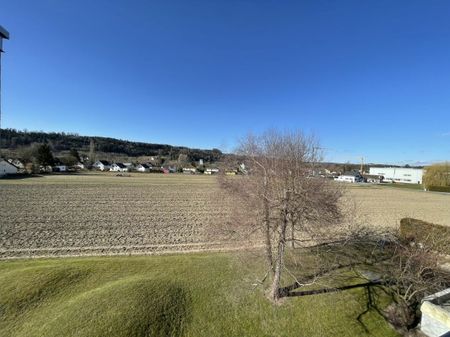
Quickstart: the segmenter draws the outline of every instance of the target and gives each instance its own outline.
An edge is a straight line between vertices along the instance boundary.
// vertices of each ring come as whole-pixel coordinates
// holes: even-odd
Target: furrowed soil
[[[214,177],[204,176],[171,175],[153,174],[133,174],[129,176],[117,176],[111,172],[102,174],[70,175],[52,175],[30,178],[0,180],[0,257],[68,255],[98,255],[140,253],[152,253],[166,251],[195,251],[230,247],[225,238],[211,235],[211,231],[206,230],[222,222],[228,209],[225,199],[219,200],[217,182]]]
[[[168,252],[186,252],[210,250],[242,249],[243,243],[232,242],[220,231],[211,229],[223,227],[230,209],[228,201],[221,195],[215,176],[144,174],[135,173],[128,176],[117,176],[112,173],[90,173],[73,175],[52,175],[29,178],[0,180],[0,258],[40,256],[62,256],[134,254],[150,254]],[[351,185],[347,194],[354,203],[355,211],[365,223],[375,226],[397,226],[402,217],[413,217],[450,226],[450,195],[373,186],[361,187]]]

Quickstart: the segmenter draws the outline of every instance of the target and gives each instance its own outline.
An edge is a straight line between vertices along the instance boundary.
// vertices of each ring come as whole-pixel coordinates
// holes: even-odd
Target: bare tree
[[[374,287],[381,287],[382,291],[391,297],[392,303],[386,308],[378,308],[378,312],[386,319],[402,334],[416,327],[420,320],[420,306],[423,298],[427,296],[450,287],[450,273],[443,265],[443,252],[448,252],[450,248],[450,239],[446,236],[439,236],[435,229],[431,228],[425,237],[420,238],[422,239],[406,237],[398,230],[385,231],[381,232],[371,228],[362,226],[356,230],[350,231],[338,241],[330,242],[320,246],[321,253],[315,256],[320,262],[321,268],[302,282],[307,282],[321,274],[332,273],[332,279],[339,284],[354,284],[356,274],[365,282],[369,279],[369,283],[356,284],[355,287],[367,285]],[[312,293],[319,293],[323,291],[346,289],[347,285],[342,287],[313,290]],[[334,260],[335,256],[339,259],[338,263]],[[348,272],[339,273],[339,270]]]
[[[93,165],[94,164],[96,160],[95,155],[95,143],[93,138],[90,139],[89,152],[89,165]]]
[[[276,301],[284,294],[280,291],[282,274],[285,269],[285,255],[287,243],[291,242],[293,247],[307,241],[319,242],[325,238],[329,239],[327,228],[331,225],[339,223],[342,215],[338,204],[342,194],[336,185],[322,178],[315,177],[312,172],[316,164],[321,159],[317,140],[313,137],[305,135],[301,131],[291,132],[282,132],[271,130],[259,136],[250,135],[241,141],[236,152],[244,162],[248,174],[240,177],[223,177],[220,184],[239,200],[239,207],[244,210],[244,215],[236,225],[242,227],[246,226],[255,231],[259,231],[262,236],[265,255],[268,272],[272,277],[272,283],[270,287],[270,297]]]
[[[380,275],[390,285],[386,289],[391,293],[394,301],[386,311],[385,316],[395,327],[407,330],[413,328],[419,323],[420,317],[420,313],[419,308],[424,297],[449,287],[450,285],[450,272],[443,267],[443,260],[441,251],[443,247],[448,251],[449,245],[449,241],[448,237],[440,238],[436,236],[427,238],[425,242],[409,241],[399,235],[395,235],[387,245],[388,249],[385,253],[389,253],[389,258],[383,263],[378,265]]]

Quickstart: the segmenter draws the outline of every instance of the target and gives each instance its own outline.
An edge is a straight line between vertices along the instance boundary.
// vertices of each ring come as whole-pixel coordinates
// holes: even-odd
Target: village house
[[[225,171],[225,175],[231,176],[236,175],[238,174],[238,170],[236,169],[232,169],[234,170],[227,170]]]
[[[129,171],[135,170],[133,169],[135,168],[133,163],[127,162],[128,163],[123,163],[124,166],[128,168],[128,172]]]
[[[106,171],[110,170],[111,166],[111,165],[108,161],[104,160],[98,160],[93,164],[93,168],[94,168],[101,171]]]
[[[25,166],[20,160],[16,159],[8,159],[8,162],[12,164],[18,168],[20,170],[24,170],[25,168]]]
[[[52,166],[48,165],[40,165],[39,168],[39,173],[51,173],[53,170]]]
[[[363,176],[366,182],[369,183],[379,183],[383,182],[383,176],[379,175],[364,174]]]
[[[355,171],[351,171],[353,172],[346,172],[334,179],[335,181],[344,182],[354,183],[359,182],[363,182],[364,180],[364,179],[359,172]]]
[[[66,165],[62,164],[60,164],[52,166],[52,171],[55,172],[64,172],[68,171],[68,169]]]
[[[196,172],[196,168],[183,168],[183,173],[188,174],[195,174]]]
[[[204,174],[209,175],[217,174],[219,171],[219,169],[215,168],[207,168],[204,172]]]
[[[129,170],[127,166],[126,166],[122,163],[113,163],[110,168],[110,171],[119,172],[128,172]]]
[[[7,161],[2,158],[0,158],[0,177],[2,177],[8,175],[13,175],[18,173],[18,168],[14,165],[11,163]]]
[[[78,162],[73,166],[77,169],[85,169],[85,165],[83,163],[79,162]]]
[[[143,163],[145,164],[138,164],[136,168],[138,172],[150,172],[151,166],[147,164]]]
[[[53,166],[52,167],[52,171],[55,172],[64,172],[68,171],[68,169],[67,165],[63,164],[59,159],[55,158],[55,162]]]

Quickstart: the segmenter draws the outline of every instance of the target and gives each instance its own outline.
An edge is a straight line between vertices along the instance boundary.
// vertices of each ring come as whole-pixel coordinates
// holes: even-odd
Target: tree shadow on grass
[[[41,178],[45,175],[39,174],[34,174],[20,173],[18,174],[14,174],[3,176],[0,178],[3,180],[22,180],[32,178]]]

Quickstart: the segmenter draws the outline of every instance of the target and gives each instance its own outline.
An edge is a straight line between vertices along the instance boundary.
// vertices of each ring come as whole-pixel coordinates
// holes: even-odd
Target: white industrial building
[[[376,175],[384,177],[383,181],[388,182],[404,183],[415,184],[422,184],[423,170],[424,169],[410,168],[386,167],[371,167],[369,171],[369,175]]]

